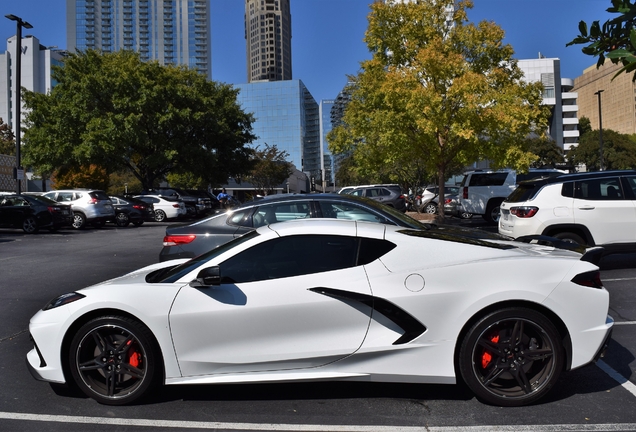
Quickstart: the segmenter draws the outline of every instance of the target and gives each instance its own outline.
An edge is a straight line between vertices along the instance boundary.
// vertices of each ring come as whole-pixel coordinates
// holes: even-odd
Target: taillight
[[[133,208],[140,210],[144,210],[145,208],[145,206],[143,205],[133,205]]]
[[[463,187],[462,194],[462,198],[464,199],[468,199],[468,187],[466,186],[467,187]]]
[[[449,204],[452,202],[452,198],[446,198],[444,202],[444,204],[448,205]]]
[[[97,204],[99,201],[99,199],[95,198],[91,198],[90,200],[89,198],[88,204]]]
[[[52,207],[51,206],[47,207],[47,208],[50,213],[59,212],[61,211],[61,208],[59,207]]]
[[[571,281],[579,285],[588,287],[597,288],[602,288],[603,286],[600,276],[600,270],[594,270],[596,271],[591,271],[579,274],[574,277]]]
[[[166,235],[163,240],[163,246],[175,246],[183,244],[188,244],[195,240],[196,235]]]
[[[173,204],[172,206],[175,208],[179,208],[181,206],[178,204]]]
[[[511,207],[510,209],[510,213],[520,218],[530,218],[532,217],[538,212],[539,208],[535,207]]]

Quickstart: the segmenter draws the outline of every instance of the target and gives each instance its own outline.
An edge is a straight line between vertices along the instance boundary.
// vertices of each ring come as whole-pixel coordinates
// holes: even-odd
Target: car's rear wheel
[[[117,226],[120,227],[127,227],[130,223],[129,217],[126,213],[120,212],[121,213],[117,213],[115,221]]]
[[[165,220],[166,220],[167,217],[165,212],[164,211],[159,209],[160,210],[155,210],[155,219],[157,222],[161,222]]]
[[[82,213],[76,212],[75,212],[73,217],[73,221],[72,226],[75,229],[81,229],[85,227],[86,223],[86,218]]]
[[[562,232],[554,235],[554,237],[569,243],[577,243],[581,245],[585,245],[586,243],[581,236],[571,232]]]
[[[502,201],[492,201],[488,203],[484,217],[487,222],[492,225],[496,225],[499,220],[501,211],[500,206]]]
[[[76,384],[85,394],[103,404],[110,405],[123,405],[134,401],[148,393],[160,375],[160,360],[154,339],[149,329],[134,319],[117,316],[104,316],[93,319],[82,326],[75,334],[70,344],[69,361],[72,376]]]
[[[429,214],[436,214],[438,209],[437,204],[435,203],[429,202],[431,203],[427,203],[424,207],[424,213]]]
[[[564,366],[564,351],[560,335],[554,324],[544,315],[531,309],[516,307],[512,307],[493,312],[483,317],[472,326],[461,343],[459,354],[459,369],[465,382],[478,398],[487,403],[502,406],[520,406],[532,403],[544,396],[555,384]]]
[[[22,224],[22,228],[24,232],[30,234],[37,233],[39,229],[37,222],[35,218],[31,216],[29,216],[24,219]]]
[[[465,212],[461,212],[460,214],[460,218],[463,219],[471,219],[473,216],[473,214]]]

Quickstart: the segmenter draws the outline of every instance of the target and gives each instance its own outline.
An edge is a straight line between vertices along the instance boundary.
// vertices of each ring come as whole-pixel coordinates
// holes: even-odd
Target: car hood
[[[105,281],[83,289],[89,289],[93,287],[97,287],[106,285],[119,284],[121,285],[126,284],[126,285],[139,283],[146,284],[146,279],[147,275],[157,270],[173,267],[189,260],[190,259],[176,259],[150,265],[121,276]]]

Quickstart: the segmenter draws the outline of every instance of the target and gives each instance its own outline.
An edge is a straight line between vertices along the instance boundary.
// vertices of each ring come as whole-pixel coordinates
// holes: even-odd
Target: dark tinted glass
[[[476,173],[472,174],[470,181],[470,186],[498,186],[503,185],[508,175],[507,171],[500,173]]]
[[[397,246],[389,241],[377,239],[362,238],[361,241],[357,264],[360,265],[365,265],[374,261],[387,253]]]
[[[538,186],[533,183],[527,184],[522,184],[517,187],[505,200],[507,202],[524,202],[532,199],[538,190]]]
[[[609,178],[591,179],[577,181],[575,185],[575,197],[579,199],[596,201],[599,200],[620,200],[624,199],[620,182],[619,177],[607,177]]]
[[[564,182],[562,186],[561,195],[565,197],[568,197],[573,198],[574,196],[574,182]]]

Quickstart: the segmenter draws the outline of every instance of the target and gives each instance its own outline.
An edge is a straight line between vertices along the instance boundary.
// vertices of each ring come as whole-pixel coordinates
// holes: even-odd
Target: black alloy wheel
[[[116,214],[115,222],[118,227],[126,227],[128,226],[130,222],[129,217],[126,213],[120,212]]]
[[[121,405],[130,403],[145,395],[156,382],[160,370],[158,351],[153,337],[149,329],[135,320],[129,318],[116,316],[104,316],[89,321],[76,332],[70,345],[69,362],[75,384],[88,396],[103,404],[110,405]]]
[[[560,334],[550,320],[542,314],[531,309],[514,307],[495,311],[480,319],[468,332],[462,343],[459,354],[459,366],[461,375],[468,386],[480,400],[490,404],[501,406],[520,406],[532,403],[544,396],[554,385],[564,367],[564,351]]]
[[[22,224],[22,228],[25,233],[30,234],[38,233],[39,229],[37,222],[35,218],[31,216],[27,216],[23,221]]]

